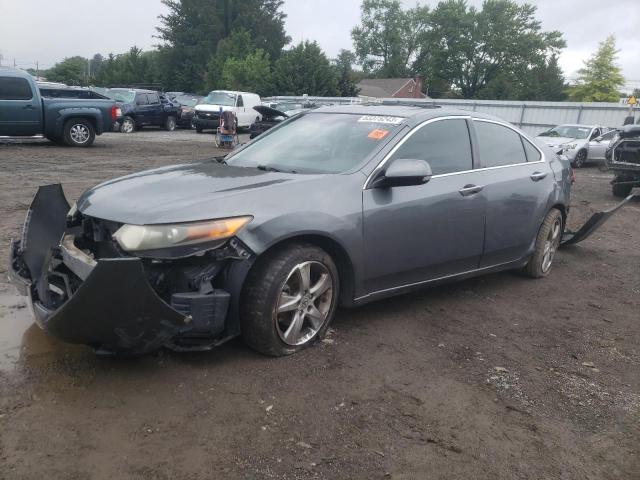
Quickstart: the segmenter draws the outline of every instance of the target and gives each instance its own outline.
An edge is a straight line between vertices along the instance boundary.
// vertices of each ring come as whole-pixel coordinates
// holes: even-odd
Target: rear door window
[[[478,144],[481,162],[483,167],[494,167],[526,163],[527,159],[521,137],[517,132],[505,126],[498,124],[484,121],[474,120],[474,124],[478,140]]]
[[[149,93],[151,94],[147,94],[147,96],[149,104],[156,104],[160,103],[160,99],[158,94],[154,93]]]
[[[33,95],[28,81],[24,78],[10,77],[0,77],[0,100],[29,100],[33,98]]]
[[[465,119],[448,119],[427,124],[418,130],[401,145],[393,155],[390,161],[401,158],[408,159],[420,159],[428,162],[434,175],[473,170],[472,152],[468,127]]]

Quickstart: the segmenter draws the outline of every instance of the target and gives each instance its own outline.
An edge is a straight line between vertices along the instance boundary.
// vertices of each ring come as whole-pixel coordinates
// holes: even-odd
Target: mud
[[[5,264],[0,269],[0,478],[111,479],[309,478],[480,479],[640,479],[640,211],[640,202],[634,201],[584,243],[559,252],[551,277],[536,282],[510,273],[495,274],[339,312],[329,336],[322,344],[292,357],[277,359],[261,357],[236,340],[210,353],[181,355],[164,351],[135,361],[98,358],[87,348],[62,344],[35,327],[23,300],[4,282]],[[137,170],[215,156],[213,137],[189,132],[144,131],[130,135],[111,134],[99,138],[95,147],[87,150],[56,147],[43,142],[0,145],[0,257],[7,258],[9,239],[19,234],[24,214],[38,184],[62,182],[71,201],[91,184]],[[578,171],[570,223],[575,228],[595,210],[613,206],[608,174],[589,168]]]

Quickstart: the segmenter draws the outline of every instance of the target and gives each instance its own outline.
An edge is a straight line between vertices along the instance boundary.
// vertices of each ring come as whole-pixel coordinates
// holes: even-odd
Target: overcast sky
[[[165,7],[157,0],[0,0],[0,52],[3,56],[2,65],[13,64],[14,57],[17,65],[24,68],[34,67],[37,60],[42,68],[47,68],[67,56],[79,55],[90,56],[98,52],[103,54],[124,52],[134,44],[144,49],[150,48],[158,41],[153,38],[160,14],[165,12]],[[595,51],[599,42],[614,32],[620,52],[619,62],[629,86],[640,88],[640,0],[540,0],[528,2],[535,4],[544,29],[562,31],[568,45],[561,58],[561,64],[567,76],[573,78],[585,59]],[[358,23],[360,0],[285,0],[286,24],[287,32],[295,43],[304,39],[317,40],[329,55],[333,57],[341,48],[352,49],[350,29]],[[424,0],[419,3],[435,6],[437,0]],[[406,6],[415,6],[416,0],[402,0]],[[469,0],[471,4],[479,6],[483,0]]]

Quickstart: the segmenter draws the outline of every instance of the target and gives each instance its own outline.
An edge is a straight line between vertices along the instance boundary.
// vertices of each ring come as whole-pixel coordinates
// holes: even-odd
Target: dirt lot
[[[562,250],[550,278],[534,282],[510,273],[496,274],[339,312],[329,338],[317,347],[284,359],[269,359],[252,352],[238,340],[209,353],[188,355],[163,352],[136,360],[98,359],[87,348],[63,345],[34,327],[23,300],[4,282],[5,265],[0,265],[0,448],[0,479],[113,479],[310,478],[481,479],[640,479],[640,202],[635,201],[583,245]],[[212,135],[144,131],[127,136],[116,134],[102,136],[90,150],[61,148],[44,143],[0,145],[0,257],[6,258],[9,238],[18,234],[26,210],[38,184],[62,182],[70,199],[98,181],[145,168],[214,156]],[[570,222],[574,227],[594,211],[614,204],[607,175],[592,167],[579,171]]]

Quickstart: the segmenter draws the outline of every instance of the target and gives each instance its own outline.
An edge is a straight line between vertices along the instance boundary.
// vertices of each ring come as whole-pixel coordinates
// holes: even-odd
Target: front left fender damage
[[[104,246],[91,250],[87,245],[87,226],[67,219],[69,207],[60,185],[40,187],[30,207],[21,240],[11,242],[8,278],[29,301],[37,323],[43,329],[64,341],[88,345],[103,353],[135,355],[147,353],[164,346],[178,350],[205,350],[221,343],[239,333],[238,322],[228,315],[232,295],[225,290],[225,282],[234,283],[232,273],[242,263],[252,264],[251,255],[245,251],[231,258],[225,258],[226,251],[178,262],[158,261],[116,254],[104,256]],[[235,238],[227,249],[237,253],[242,247]]]

